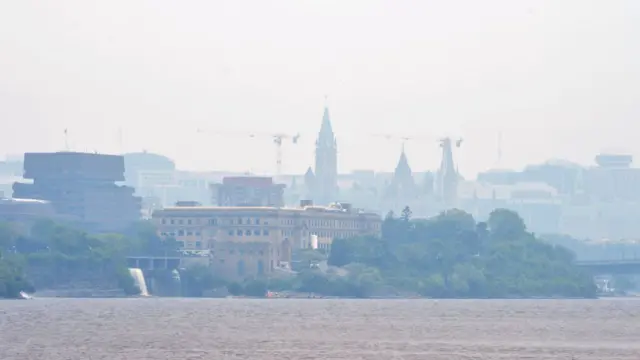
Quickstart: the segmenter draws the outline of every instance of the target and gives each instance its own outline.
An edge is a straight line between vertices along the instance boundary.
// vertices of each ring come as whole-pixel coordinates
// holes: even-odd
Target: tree
[[[354,296],[367,297],[386,287],[392,287],[400,291],[416,292],[431,297],[468,297],[479,298],[549,296],[595,297],[595,286],[590,276],[574,265],[574,254],[564,247],[546,243],[527,232],[524,223],[517,213],[507,210],[495,210],[487,223],[476,223],[471,215],[461,210],[449,210],[427,220],[410,220],[387,217],[383,223],[382,237],[361,237],[334,240],[329,257],[329,265],[350,269],[348,277],[342,278],[316,272],[300,275],[301,289],[326,294],[347,294]],[[366,271],[353,269],[373,269]]]
[[[490,214],[488,222],[487,222],[489,230],[494,238],[502,240],[514,240],[524,235],[526,231],[526,227],[523,220],[516,212],[505,209],[496,209]]]
[[[18,234],[10,223],[0,222],[0,250],[2,249],[9,250],[14,248],[15,244]]]
[[[405,206],[402,211],[401,215],[401,219],[405,222],[409,222],[411,219],[412,215],[412,211],[409,206]]]
[[[26,279],[23,273],[23,269],[15,259],[11,259],[4,255],[0,249],[0,298],[20,298],[20,292],[24,291],[27,292],[32,292],[34,291],[33,287]]]
[[[225,283],[215,277],[212,271],[209,267],[202,265],[197,265],[186,268],[180,275],[183,288],[182,292],[184,296],[193,297],[202,297],[205,291],[214,289],[221,286],[225,285]]]

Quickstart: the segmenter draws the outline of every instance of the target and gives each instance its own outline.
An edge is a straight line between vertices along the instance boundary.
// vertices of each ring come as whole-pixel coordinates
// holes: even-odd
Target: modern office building
[[[286,186],[283,184],[276,184],[271,177],[244,176],[224,177],[222,183],[210,185],[212,194],[211,203],[215,205],[235,207],[248,206],[279,207],[284,207],[284,190]]]
[[[318,239],[318,248],[329,250],[332,242],[336,238],[347,238],[359,235],[371,234],[376,235],[380,233],[382,220],[379,215],[354,209],[348,204],[334,204],[328,207],[313,206],[310,202],[302,201],[300,207],[292,208],[260,207],[200,207],[178,206],[155,211],[152,219],[158,227],[159,235],[164,238],[172,237],[181,242],[184,250],[209,250],[211,255],[211,266],[216,273],[228,278],[241,278],[271,273],[277,267],[286,268],[291,261],[292,249],[310,247],[312,237]]]
[[[75,218],[89,231],[105,232],[122,230],[140,218],[140,198],[133,196],[134,188],[116,185],[116,182],[124,181],[124,162],[122,156],[69,152],[59,152],[57,153],[25,153],[24,170],[24,179],[31,179],[34,183],[24,183],[18,182],[13,185],[14,198],[46,200],[51,203],[57,213]]]

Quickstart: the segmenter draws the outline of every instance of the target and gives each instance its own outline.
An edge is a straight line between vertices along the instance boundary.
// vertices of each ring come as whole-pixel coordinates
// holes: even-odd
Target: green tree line
[[[154,226],[147,222],[141,222],[133,225],[122,234],[107,234],[93,235],[66,225],[56,223],[49,220],[38,220],[25,232],[18,224],[8,223],[0,223],[0,266],[0,297],[17,297],[20,291],[32,291],[42,288],[70,285],[81,282],[121,288],[127,294],[133,295],[140,292],[130,275],[126,263],[126,255],[139,253],[156,254],[174,251],[177,247],[175,240],[163,241],[157,236]]]
[[[457,210],[448,211],[428,220],[411,220],[411,211],[407,207],[398,219],[391,213],[384,220],[381,237],[361,237],[353,239],[334,240],[329,257],[329,264],[340,267],[352,264],[360,264],[370,269],[368,273],[362,270],[366,293],[370,294],[383,284],[429,297],[442,298],[565,297],[595,297],[596,288],[591,277],[575,266],[573,253],[564,247],[550,244],[539,239],[527,230],[524,222],[517,213],[503,209],[494,210],[486,222],[476,222],[470,214]]]

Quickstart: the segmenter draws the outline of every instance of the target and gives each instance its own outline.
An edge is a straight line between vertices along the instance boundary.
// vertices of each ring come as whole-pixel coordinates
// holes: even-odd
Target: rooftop
[[[306,213],[313,212],[360,215],[378,215],[371,212],[365,212],[359,209],[354,209],[351,211],[335,206],[316,206],[294,207],[284,207],[280,208],[276,207],[256,206],[244,206],[240,207],[220,206],[181,206],[177,207],[167,207],[154,211],[159,213],[166,212],[182,213],[193,212],[223,212],[227,211],[236,212],[254,211],[273,212]]]

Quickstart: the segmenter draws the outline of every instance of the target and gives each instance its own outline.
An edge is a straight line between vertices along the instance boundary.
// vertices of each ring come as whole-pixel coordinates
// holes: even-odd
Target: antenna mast
[[[68,130],[66,127],[64,130],[64,131],[65,151],[68,152],[70,151],[69,147],[68,136]]]

